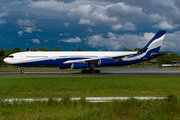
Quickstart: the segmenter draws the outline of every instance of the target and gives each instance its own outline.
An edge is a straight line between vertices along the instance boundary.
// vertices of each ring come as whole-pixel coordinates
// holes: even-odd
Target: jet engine
[[[70,64],[65,64],[61,63],[59,66],[59,69],[64,69],[71,68]]]
[[[107,65],[116,63],[116,60],[110,59],[101,59],[98,61],[98,65]]]
[[[88,66],[88,64],[86,63],[72,63],[71,66],[72,69],[76,69],[87,68]]]

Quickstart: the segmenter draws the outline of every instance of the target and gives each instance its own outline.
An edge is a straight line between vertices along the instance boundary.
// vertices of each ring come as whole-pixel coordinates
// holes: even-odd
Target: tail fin
[[[151,50],[154,52],[159,52],[161,46],[164,38],[165,36],[166,30],[160,30],[160,32],[159,30],[157,34],[156,32],[156,34],[148,43],[145,47],[138,51],[138,53],[141,53]]]

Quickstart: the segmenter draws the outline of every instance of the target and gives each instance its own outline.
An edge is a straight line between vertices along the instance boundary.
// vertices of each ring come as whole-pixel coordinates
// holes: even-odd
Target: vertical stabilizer
[[[161,46],[165,36],[166,32],[166,30],[160,30],[160,32],[159,30],[157,34],[156,32],[156,34],[148,43],[145,47],[138,51],[140,53],[146,52],[150,50],[153,50],[153,52],[159,52]]]

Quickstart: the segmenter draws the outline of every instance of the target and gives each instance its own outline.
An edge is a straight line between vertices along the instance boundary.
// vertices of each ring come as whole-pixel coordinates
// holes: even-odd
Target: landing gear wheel
[[[22,75],[24,72],[24,70],[23,70],[20,71]]]
[[[92,70],[87,70],[87,73],[92,73]]]
[[[100,73],[100,70],[95,70],[95,73]]]
[[[86,70],[81,70],[81,73],[86,73]]]

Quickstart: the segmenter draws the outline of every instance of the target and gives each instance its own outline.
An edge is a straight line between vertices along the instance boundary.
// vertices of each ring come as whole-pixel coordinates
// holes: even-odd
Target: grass
[[[58,102],[51,99],[47,102],[39,102],[37,101],[29,103],[25,102],[15,102],[12,104],[6,103],[0,103],[0,119],[5,120],[9,119],[16,120],[23,119],[30,120],[34,119],[35,120],[39,119],[40,120],[52,120],[56,119],[67,120],[85,120],[83,119],[92,120],[145,120],[143,119],[152,120],[175,120],[180,119],[180,104],[179,100],[180,94],[180,77],[178,76],[0,76],[0,99],[7,98],[54,98],[61,97],[65,98],[62,101]],[[90,103],[82,100],[78,101],[70,101],[68,97],[89,97],[89,96],[93,97],[98,96],[102,97],[105,96],[169,96],[164,100],[144,100],[140,101],[133,98],[126,101],[117,101],[101,103]]]
[[[67,99],[67,98],[59,102],[55,101],[54,102],[51,98],[48,102],[34,102],[30,103],[22,102],[23,103],[16,102],[13,104],[5,103],[1,103],[0,106],[0,119],[3,120],[10,119],[17,120],[21,119],[32,120],[41,120],[39,119],[45,120],[43,119],[50,120],[58,119],[65,120],[86,120],[84,119],[91,120],[146,120],[163,120],[176,120],[180,118],[180,104],[172,101],[164,100],[147,100],[139,101],[133,98],[130,99],[126,101],[118,101],[102,103],[89,103],[85,101],[71,101]]]
[[[176,97],[180,97],[180,76],[0,76],[0,98],[42,98],[44,97],[49,98],[66,97],[64,96],[75,97],[93,97],[114,96],[166,96],[169,94],[173,94],[178,96]]]

